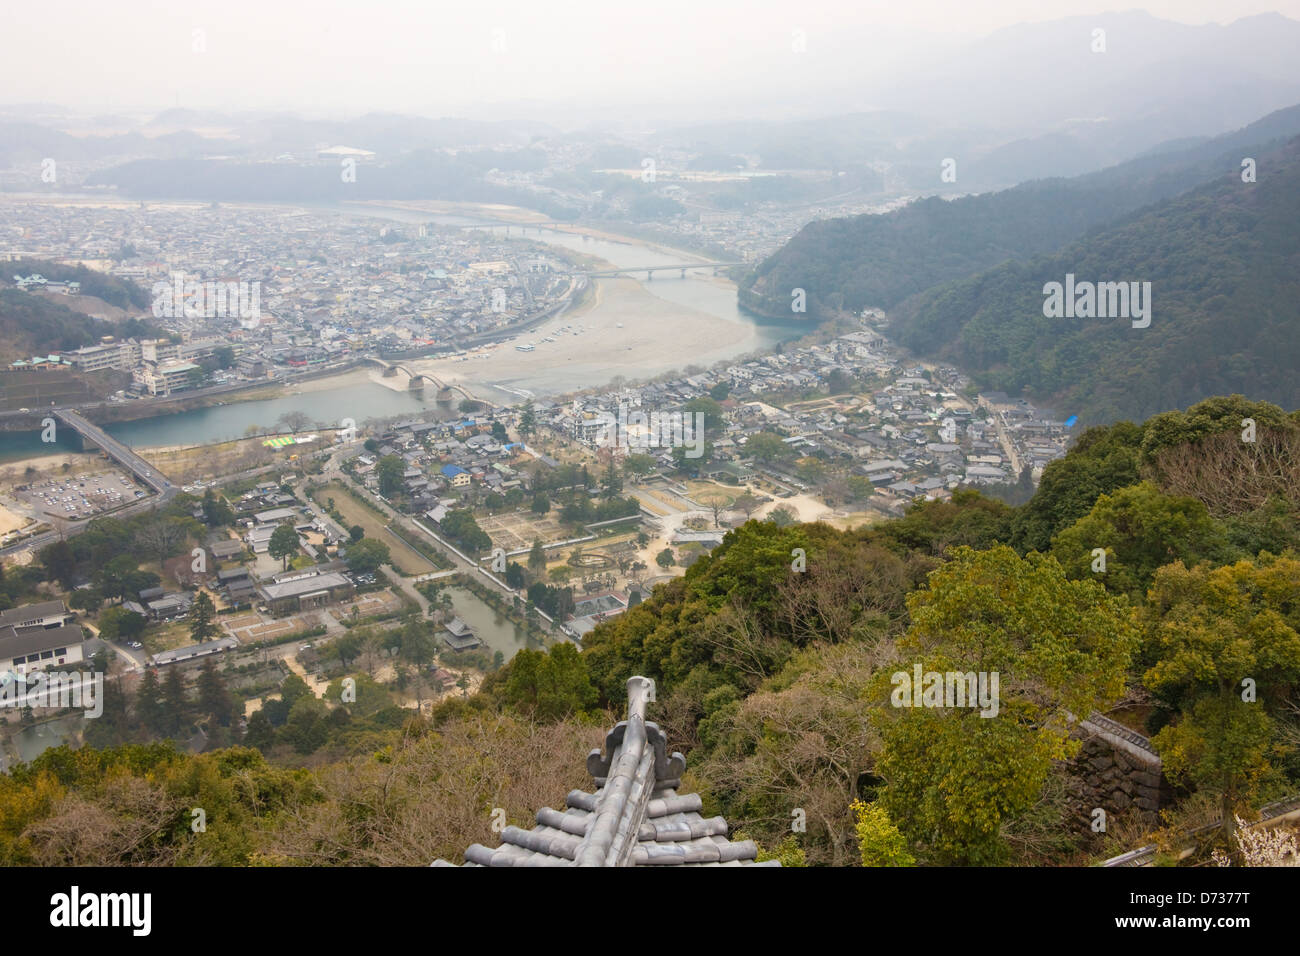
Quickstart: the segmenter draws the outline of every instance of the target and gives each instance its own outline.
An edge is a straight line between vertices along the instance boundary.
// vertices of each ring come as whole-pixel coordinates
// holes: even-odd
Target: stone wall
[[[1095,807],[1105,809],[1108,824],[1115,817],[1121,816],[1149,827],[1158,825],[1158,811],[1171,795],[1169,785],[1162,775],[1160,758],[1154,753],[1147,738],[1116,722],[1093,713],[1077,727],[1076,735],[1082,742],[1078,755],[1068,763],[1069,777],[1067,791],[1073,812],[1083,825],[1092,827]]]

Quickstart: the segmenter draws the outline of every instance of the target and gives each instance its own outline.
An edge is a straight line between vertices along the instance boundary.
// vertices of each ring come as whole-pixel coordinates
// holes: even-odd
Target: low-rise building
[[[261,585],[260,590],[264,600],[272,613],[279,614],[324,607],[350,596],[354,590],[354,583],[340,572],[312,572],[295,575],[267,584]]]

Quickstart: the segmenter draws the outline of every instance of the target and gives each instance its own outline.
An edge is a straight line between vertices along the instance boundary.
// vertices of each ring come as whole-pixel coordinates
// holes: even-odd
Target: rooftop
[[[723,817],[702,818],[702,799],[698,794],[677,794],[686,759],[679,753],[668,754],[666,737],[656,724],[645,721],[645,704],[654,700],[654,682],[639,675],[628,680],[628,717],[607,733],[604,757],[598,748],[589,753],[586,765],[596,784],[595,792],[572,791],[567,795],[565,812],[543,807],[536,815],[537,826],[528,830],[508,825],[501,834],[502,845],[494,849],[475,844],[467,848],[465,866],[592,866],[596,867],[749,865],[780,866],[776,861],[756,863],[757,847],[752,841],[729,842],[727,823]],[[452,866],[447,861],[437,860],[434,866]]]

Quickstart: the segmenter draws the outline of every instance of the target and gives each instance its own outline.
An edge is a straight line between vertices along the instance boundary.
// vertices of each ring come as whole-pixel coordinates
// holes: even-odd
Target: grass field
[[[345,517],[347,526],[359,525],[365,530],[366,536],[381,541],[389,547],[394,567],[404,574],[418,574],[439,570],[432,562],[414,550],[385,527],[385,522],[371,510],[354,499],[348,489],[340,484],[332,482],[318,489],[314,494],[315,502],[323,508],[329,498],[333,497],[336,509]]]

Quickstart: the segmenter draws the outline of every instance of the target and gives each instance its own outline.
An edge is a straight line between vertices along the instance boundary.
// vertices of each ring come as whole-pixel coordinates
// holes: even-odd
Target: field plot
[[[354,600],[341,603],[332,610],[333,616],[342,622],[352,617],[354,607],[356,611],[356,616],[361,618],[400,611],[403,606],[403,601],[389,590],[361,594]]]
[[[631,492],[647,510],[658,516],[666,516],[673,515],[696,509],[677,493],[667,489],[644,486],[634,488]]]
[[[317,503],[323,505],[329,497],[333,497],[336,508],[345,517],[347,526],[359,525],[364,529],[366,536],[381,541],[389,547],[394,567],[404,574],[411,575],[438,570],[431,561],[413,549],[403,540],[387,530],[385,521],[373,511],[353,498],[347,488],[337,483],[329,483],[315,492],[314,497]]]
[[[310,629],[315,624],[297,615],[275,620],[264,620],[257,614],[245,614],[233,619],[228,619],[224,623],[228,631],[242,643],[255,643],[261,641],[272,640]]]
[[[544,545],[574,537],[561,524],[559,519],[548,514],[540,516],[529,513],[505,513],[476,519],[480,526],[491,538],[494,546],[502,548],[508,553],[517,550],[531,548],[533,540],[540,540]]]

